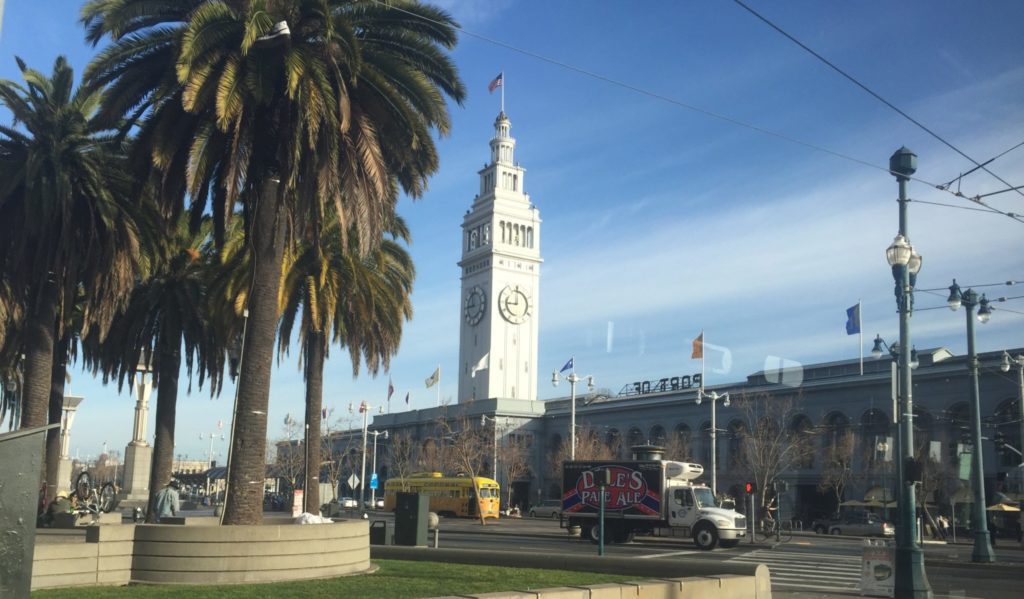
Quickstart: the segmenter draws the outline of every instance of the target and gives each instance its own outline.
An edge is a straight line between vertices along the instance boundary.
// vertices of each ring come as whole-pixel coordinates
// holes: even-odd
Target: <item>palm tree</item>
[[[156,522],[155,495],[172,477],[176,405],[182,359],[190,382],[195,370],[201,387],[207,375],[211,377],[211,393],[218,391],[223,364],[221,346],[215,336],[207,314],[207,283],[216,259],[209,219],[204,220],[198,230],[192,233],[187,218],[180,218],[159,255],[151,258],[150,272],[132,289],[125,311],[114,319],[111,332],[103,342],[93,345],[86,357],[94,372],[102,371],[104,383],[116,378],[120,389],[125,383],[133,381],[139,364],[144,362],[152,366],[157,393],[154,448],[150,472],[148,522]]]
[[[193,220],[209,208],[219,244],[237,203],[241,203],[252,260],[252,288],[247,295],[249,312],[239,384],[225,524],[258,523],[262,517],[261,488],[248,482],[263,479],[269,394],[282,260],[290,231],[312,231],[314,245],[325,221],[338,221],[343,236],[356,230],[362,256],[378,243],[401,189],[416,198],[439,163],[431,132],[448,133],[449,123],[445,95],[461,103],[465,91],[446,52],[456,41],[454,23],[446,13],[414,2],[377,3],[352,0],[174,0],[155,3],[148,0],[92,0],[82,10],[89,41],[112,40],[91,65],[87,76],[96,85],[110,85],[104,114],[111,119],[127,116],[139,125],[135,164],[157,191],[167,213],[180,212],[187,191]]]
[[[0,267],[10,286],[20,294],[13,300],[24,308],[24,317],[18,328],[24,360],[22,428],[47,425],[55,342],[69,333],[64,329],[76,303],[80,301],[82,330],[72,333],[87,333],[94,327],[99,336],[105,335],[113,317],[123,304],[124,292],[136,279],[135,257],[140,245],[134,210],[128,199],[120,141],[98,120],[96,112],[102,93],[95,89],[80,87],[74,91],[74,74],[64,57],[57,57],[50,77],[28,68],[22,60],[16,59],[26,85],[0,80],[0,101],[12,112],[14,124],[0,127],[0,240]]]
[[[346,243],[336,224],[329,225],[321,237],[321,245],[305,244],[285,262],[282,289],[283,310],[278,340],[279,356],[287,353],[296,319],[301,318],[298,333],[306,385],[305,406],[306,440],[305,447],[307,468],[304,496],[306,511],[319,508],[319,479],[321,456],[321,412],[323,401],[323,373],[330,346],[335,343],[348,348],[354,378],[364,361],[368,372],[375,375],[390,365],[390,357],[398,350],[403,324],[413,316],[410,298],[415,271],[411,258],[399,242],[409,243],[409,232],[403,220],[396,215],[389,231],[391,238],[383,240],[377,249],[363,259],[358,256],[358,236],[350,235]]]

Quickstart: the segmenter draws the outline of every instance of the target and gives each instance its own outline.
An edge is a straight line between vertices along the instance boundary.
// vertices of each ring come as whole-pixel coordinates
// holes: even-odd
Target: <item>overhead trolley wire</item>
[[[892,174],[890,169],[834,150],[795,138],[786,134],[759,126],[678,100],[674,98],[633,85],[526,49],[515,46],[509,43],[468,30],[459,25],[453,26],[462,34],[511,51],[576,73],[591,78],[725,122],[789,142],[810,149],[870,168]],[[952,195],[970,200],[987,208],[974,210],[994,213],[1009,217],[1024,224],[1024,218],[1017,214],[1005,212],[985,204],[978,199],[945,189],[939,185],[919,177],[911,176],[907,178]],[[436,21],[391,4],[385,0],[373,0],[373,2],[385,7],[428,22],[440,24]],[[939,206],[961,208],[952,205],[916,200],[922,203],[928,203]]]
[[[741,0],[734,0],[735,3],[749,12],[763,22],[831,68],[864,91],[890,108],[952,150],[1001,182],[1009,188],[1013,188],[1014,186],[968,155],[920,122],[890,102],[830,61],[806,45],[765,17],[747,5]],[[1024,196],[1024,192],[1017,189],[1018,193]]]

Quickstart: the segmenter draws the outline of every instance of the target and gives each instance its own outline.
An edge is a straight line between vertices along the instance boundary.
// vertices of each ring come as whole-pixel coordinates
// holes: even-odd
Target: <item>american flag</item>
[[[488,89],[491,93],[497,88],[503,85],[503,73],[499,73],[498,76],[493,79],[489,84]]]

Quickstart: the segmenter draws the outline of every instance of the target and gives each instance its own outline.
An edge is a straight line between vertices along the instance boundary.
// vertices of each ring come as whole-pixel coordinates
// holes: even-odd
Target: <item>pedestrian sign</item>
[[[371,479],[369,487],[372,491],[378,489],[378,477],[376,473],[373,473]]]

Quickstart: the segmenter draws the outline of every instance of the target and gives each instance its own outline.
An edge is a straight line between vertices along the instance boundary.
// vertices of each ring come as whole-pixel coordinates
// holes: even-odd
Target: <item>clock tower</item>
[[[537,366],[540,258],[540,219],[538,210],[524,191],[525,170],[514,161],[515,140],[510,136],[511,123],[503,110],[494,121],[495,133],[490,143],[490,161],[479,173],[479,191],[463,221],[461,272],[460,350],[459,365],[459,402],[491,398],[537,400]]]

